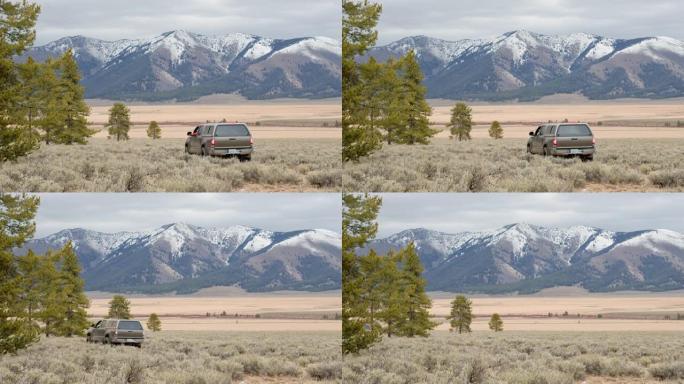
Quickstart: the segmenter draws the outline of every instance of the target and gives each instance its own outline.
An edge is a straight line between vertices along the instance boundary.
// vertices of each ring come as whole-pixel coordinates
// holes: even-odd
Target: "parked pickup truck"
[[[191,154],[199,154],[203,156],[233,156],[237,157],[242,161],[250,161],[254,148],[254,142],[253,137],[249,129],[245,124],[237,123],[214,123],[197,126],[194,131],[187,133],[187,137],[185,145],[185,152]]]
[[[550,124],[539,126],[535,132],[530,132],[527,147],[527,153],[540,154],[547,156],[579,157],[583,160],[592,160],[596,151],[596,141],[591,129],[587,123],[563,123],[561,124]]]
[[[132,345],[140,348],[144,340],[144,333],[142,325],[139,321],[135,320],[115,319],[105,319],[99,321],[91,326],[86,333],[86,342],[98,342],[106,344],[113,344]]]

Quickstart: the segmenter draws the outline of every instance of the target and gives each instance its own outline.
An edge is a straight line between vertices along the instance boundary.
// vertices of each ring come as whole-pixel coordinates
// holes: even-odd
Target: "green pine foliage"
[[[107,317],[115,319],[131,319],[130,308],[130,301],[121,295],[115,295],[109,303],[110,307]]]
[[[147,129],[147,136],[153,140],[160,139],[162,131],[159,125],[156,121],[151,121]]]
[[[489,323],[489,329],[495,332],[499,332],[503,331],[503,321],[498,313],[494,313],[491,317]]]
[[[400,87],[393,87],[394,92],[398,92],[398,97],[400,101],[397,106],[399,108],[392,108],[393,113],[402,114],[402,123],[399,128],[399,132],[397,135],[397,142],[403,144],[429,144],[429,139],[439,131],[430,128],[429,117],[433,111],[425,99],[427,91],[426,87],[422,84],[424,77],[416,58],[415,52],[411,49],[398,63],[398,67],[400,74]]]
[[[115,103],[109,111],[110,114],[108,122],[105,126],[108,130],[110,137],[116,138],[117,141],[125,140],[129,139],[128,133],[130,129],[131,122],[130,121],[130,110],[124,103]]]
[[[357,353],[361,350],[367,348],[380,339],[380,333],[372,322],[369,308],[369,303],[365,301],[364,285],[365,273],[361,266],[360,257],[356,254],[356,250],[375,237],[378,227],[376,220],[382,202],[379,196],[344,194],[343,199],[342,242],[342,324],[343,328],[342,335],[343,339],[342,348],[343,353]]]
[[[19,73],[19,65],[14,61],[14,57],[23,54],[27,48],[31,46],[35,38],[35,25],[40,9],[38,5],[25,1],[10,1],[2,0],[0,4],[0,156],[0,162],[13,161],[32,152],[38,148],[38,139],[27,125],[21,95],[21,85]]]
[[[450,314],[447,318],[450,322],[450,330],[457,330],[459,334],[462,333],[467,333],[471,332],[470,326],[472,322],[472,301],[464,296],[462,295],[457,295],[451,304],[451,310]]]
[[[493,121],[489,129],[489,136],[494,139],[502,139],[503,137],[503,129],[501,125],[498,121]]]
[[[148,319],[147,325],[148,329],[152,330],[153,332],[157,332],[161,331],[161,321],[156,313],[151,313]]]
[[[39,204],[39,198],[4,194],[0,194],[0,354],[14,353],[36,341],[38,337],[37,331],[29,316],[29,311],[24,292],[22,292],[23,284],[19,266],[13,252],[15,248],[21,247],[35,232],[34,218]]]
[[[357,161],[362,157],[367,156],[382,147],[382,137],[379,131],[369,124],[364,96],[364,84],[361,74],[361,65],[355,60],[360,56],[364,55],[377,41],[378,34],[375,29],[382,11],[382,6],[368,1],[343,0],[342,39],[342,114],[343,146],[342,155],[343,161]]]
[[[90,108],[85,102],[84,97],[85,91],[83,87],[80,83],[81,79],[81,75],[72,51],[69,49],[65,53],[55,64],[57,70],[61,75],[57,82],[56,92],[51,92],[58,95],[57,103],[59,107],[59,129],[57,135],[56,142],[63,144],[86,144],[86,139],[93,135],[95,131],[89,128],[87,119],[90,112]]]
[[[58,304],[61,310],[58,321],[55,326],[57,335],[69,337],[76,335],[83,336],[85,331],[88,327],[89,323],[86,310],[89,306],[89,301],[84,292],[84,283],[80,276],[81,268],[71,242],[69,241],[59,253],[59,258],[61,266],[58,279],[59,297],[60,301]]]
[[[456,137],[459,141],[470,140],[471,138],[470,134],[472,129],[472,109],[464,103],[458,103],[451,109],[451,118],[447,126],[450,130],[452,137]]]
[[[403,299],[402,306],[402,317],[398,325],[398,334],[402,336],[411,337],[419,336],[423,337],[427,337],[436,324],[429,319],[429,310],[432,304],[430,299],[425,292],[426,281],[422,276],[424,269],[418,255],[414,244],[410,243],[407,247],[401,250],[398,257],[401,266],[399,282],[397,287],[400,291]]]

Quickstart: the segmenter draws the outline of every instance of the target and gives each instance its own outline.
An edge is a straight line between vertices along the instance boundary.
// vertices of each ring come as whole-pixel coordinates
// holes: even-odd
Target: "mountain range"
[[[30,56],[39,61],[60,55],[72,48],[82,73],[87,98],[97,98],[121,100],[190,100],[215,93],[238,93],[250,99],[266,99],[284,97],[313,98],[338,97],[341,91],[341,45],[339,41],[323,37],[307,37],[288,39],[272,39],[240,33],[235,33],[219,36],[207,36],[181,30],[176,30],[146,39],[107,41],[81,36],[67,37],[31,49],[18,59],[23,60]]]
[[[586,226],[577,226],[565,228],[548,228],[521,223],[510,225],[491,231],[449,234],[425,229],[409,229],[382,239],[375,239],[367,245],[366,251],[371,248],[382,254],[404,247],[410,242],[414,242],[424,266],[428,289],[434,291],[500,293],[531,293],[554,286],[580,286],[594,292],[629,290],[659,291],[684,289],[684,234],[667,230],[648,230],[629,232],[614,232]]]
[[[29,248],[42,254],[49,249],[58,249],[71,240],[81,264],[86,289],[94,291],[156,293],[166,292],[189,293],[205,287],[238,285],[249,291],[264,291],[287,290],[316,291],[339,289],[341,276],[341,238],[339,234],[324,230],[303,230],[288,232],[275,232],[242,226],[233,226],[225,228],[204,228],[182,223],[174,223],[153,230],[137,232],[104,233],[83,229],[67,229],[45,237],[28,241],[17,254],[25,254]]]
[[[403,55],[413,49],[425,74],[425,83],[430,98],[481,100],[534,100],[547,95],[562,93],[579,93],[591,99],[611,99],[629,97],[652,98],[684,97],[684,42],[668,37],[649,37],[629,39],[614,39],[583,33],[576,33],[564,36],[551,36],[520,30],[507,33],[491,39],[449,41],[423,36],[407,37],[389,44],[371,49],[363,60],[372,55],[381,61]]]

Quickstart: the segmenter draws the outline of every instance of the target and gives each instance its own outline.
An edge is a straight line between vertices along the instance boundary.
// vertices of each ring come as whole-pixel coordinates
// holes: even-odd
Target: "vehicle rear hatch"
[[[557,144],[556,147],[560,149],[573,148],[589,148],[593,146],[593,134],[587,124],[570,124],[568,125],[560,125],[557,130],[556,137]]]
[[[117,329],[117,338],[120,340],[124,340],[129,339],[138,341],[144,338],[144,332],[141,324],[139,321],[129,320],[123,320],[119,321]]]
[[[214,148],[220,149],[227,148],[242,148],[251,146],[251,135],[245,124],[218,124],[214,134]]]

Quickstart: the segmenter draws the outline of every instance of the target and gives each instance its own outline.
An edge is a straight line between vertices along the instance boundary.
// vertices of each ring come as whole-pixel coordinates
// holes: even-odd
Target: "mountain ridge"
[[[516,223],[489,231],[458,233],[454,234],[422,229],[410,229],[370,242],[363,251],[367,252],[371,247],[381,254],[403,247],[413,241],[425,267],[424,275],[428,283],[428,289],[436,291],[468,291],[486,293],[533,293],[545,288],[566,285],[578,285],[591,291],[602,292],[625,290],[665,291],[684,288],[684,234],[663,229],[617,232],[586,226],[576,226],[564,228],[550,228],[521,223]]]
[[[88,98],[100,98],[150,101],[175,99],[181,101],[193,100],[199,97],[219,93],[237,93],[251,99],[267,99],[283,97],[317,98],[338,97],[341,91],[341,43],[326,37],[305,37],[286,39],[274,39],[241,33],[208,36],[183,30],[174,30],[148,38],[107,41],[78,35],[66,37],[32,48],[18,59],[25,60],[30,56],[39,61],[61,55],[68,49],[72,49],[83,75],[83,83]]]
[[[206,228],[183,223],[173,223],[143,231],[108,233],[88,230],[80,228],[62,230],[44,237],[28,241],[17,253],[21,254],[30,249],[42,254],[50,249],[58,249],[71,240],[83,268],[82,274],[87,290],[104,290],[114,292],[163,293],[168,292],[190,293],[202,288],[225,285],[238,285],[249,291],[299,290],[312,291],[338,289],[340,285],[341,255],[341,242],[339,234],[322,229],[309,229],[284,232],[276,232],[239,225],[226,227]]]
[[[628,97],[667,98],[684,96],[684,42],[663,36],[622,39],[609,38],[585,33],[576,33],[565,35],[545,35],[518,29],[489,39],[467,39],[451,41],[424,36],[410,36],[372,49],[361,60],[374,56],[382,61],[390,57],[400,56],[412,49],[416,51],[419,62],[426,76],[425,83],[430,98],[460,99],[493,101],[508,100],[532,101],[548,95],[563,93],[580,93],[592,99],[611,99]]]

